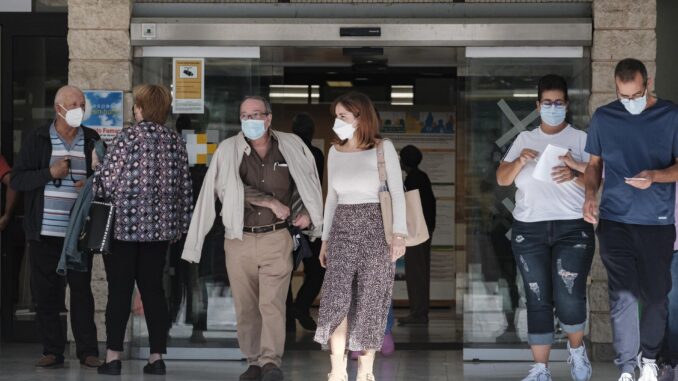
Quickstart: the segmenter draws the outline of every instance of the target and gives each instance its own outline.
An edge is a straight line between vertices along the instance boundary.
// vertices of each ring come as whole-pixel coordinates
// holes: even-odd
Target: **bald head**
[[[54,103],[55,108],[58,108],[58,105],[62,105],[67,109],[71,109],[77,107],[82,107],[84,110],[85,104],[85,100],[83,92],[79,88],[72,86],[67,85],[60,88],[57,92],[55,96]]]
[[[65,119],[68,111],[74,109],[81,108],[84,113],[86,107],[84,94],[79,88],[72,86],[63,86],[56,93],[54,101],[54,109],[56,117],[55,119],[55,123],[57,130],[63,129],[70,130]]]

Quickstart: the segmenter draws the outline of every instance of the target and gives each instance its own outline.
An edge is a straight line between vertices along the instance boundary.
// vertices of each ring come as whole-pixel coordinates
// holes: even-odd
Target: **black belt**
[[[286,229],[288,228],[289,224],[286,222],[282,222],[277,224],[255,227],[245,227],[244,226],[243,231],[247,233],[251,233],[258,234],[272,232],[277,230]]]

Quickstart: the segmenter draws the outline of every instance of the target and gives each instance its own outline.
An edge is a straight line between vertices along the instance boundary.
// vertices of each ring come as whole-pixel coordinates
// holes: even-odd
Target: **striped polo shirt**
[[[52,147],[52,155],[50,161],[50,166],[66,158],[70,158],[71,164],[69,172],[60,182],[55,180],[51,181],[45,186],[43,218],[41,234],[47,236],[65,237],[71,210],[78,196],[78,192],[75,187],[76,182],[86,178],[86,159],[84,149],[85,142],[83,128],[78,128],[77,134],[73,141],[69,144],[59,136],[53,123],[50,127],[50,135]]]

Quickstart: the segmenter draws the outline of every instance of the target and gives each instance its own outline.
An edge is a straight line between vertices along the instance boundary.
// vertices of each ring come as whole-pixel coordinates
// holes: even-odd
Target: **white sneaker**
[[[634,376],[630,373],[623,373],[619,379],[618,381],[634,381]]]
[[[539,363],[535,363],[532,367],[529,372],[527,377],[521,381],[552,381],[551,375],[549,370],[545,364]]]
[[[375,381],[375,378],[373,374],[371,373],[365,373],[367,374],[358,375],[356,379],[356,381]]]
[[[592,369],[591,364],[587,356],[584,344],[577,348],[572,349],[568,341],[568,348],[570,355],[568,362],[571,367],[571,372],[572,380],[577,381],[590,381],[592,373]]]
[[[347,373],[343,374],[337,374],[332,373],[328,374],[328,381],[348,381],[348,377]]]
[[[640,370],[640,376],[638,381],[658,381],[658,371],[659,369],[656,363],[656,360],[643,358],[639,354],[638,358],[638,362]]]

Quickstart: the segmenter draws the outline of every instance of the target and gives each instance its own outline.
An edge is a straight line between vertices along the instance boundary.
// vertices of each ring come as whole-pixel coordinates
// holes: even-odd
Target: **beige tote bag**
[[[414,246],[424,243],[430,238],[425,220],[421,203],[420,195],[418,190],[405,191],[406,213],[406,217],[408,236],[405,240],[407,247]],[[391,244],[393,233],[392,201],[387,182],[387,177],[385,165],[385,158],[383,150],[383,140],[380,140],[377,145],[377,150],[378,168],[381,185],[379,195],[385,234],[386,241]]]

